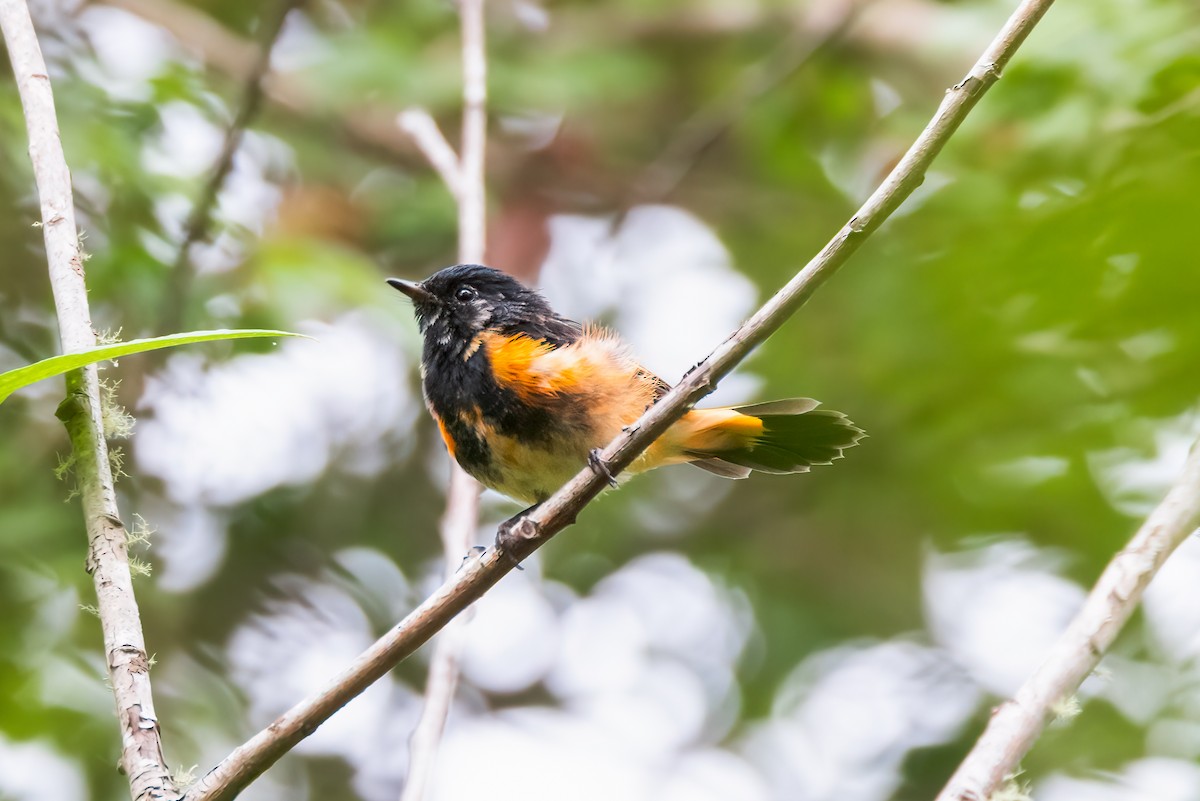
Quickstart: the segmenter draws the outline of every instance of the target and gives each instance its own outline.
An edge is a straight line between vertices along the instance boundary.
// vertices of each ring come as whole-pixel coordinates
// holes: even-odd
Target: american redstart
[[[671,388],[667,383],[639,365],[619,336],[601,326],[579,324],[556,314],[542,296],[500,271],[480,265],[459,265],[443,269],[420,283],[388,278],[388,283],[412,299],[417,322],[424,339],[421,369],[426,402],[450,453],[467,473],[494,490],[536,507],[588,463],[606,475],[597,452]],[[750,472],[797,473],[834,461],[865,434],[840,412],[818,408],[816,400],[799,398],[744,406],[689,410],[626,469],[634,474],[668,464],[689,463],[725,478],[745,478]]]

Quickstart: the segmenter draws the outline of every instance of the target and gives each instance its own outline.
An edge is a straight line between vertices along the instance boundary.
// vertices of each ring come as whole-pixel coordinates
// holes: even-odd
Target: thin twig
[[[461,194],[459,205],[459,258],[462,263],[479,263],[484,259],[486,210],[484,174],[487,122],[486,104],[487,100],[487,71],[483,11],[484,0],[458,0],[462,31],[463,95],[464,109],[460,166]]]
[[[930,164],[988,88],[999,79],[1001,71],[1054,0],[1024,0],[962,82],[949,89],[936,114],[884,182],[828,244],[791,281],[635,423],[605,448],[601,456],[613,472],[623,469],[688,408],[715,388],[717,382],[778,328],[814,293],[918,186]],[[233,752],[188,792],[187,801],[227,801],[333,714],[415,650],[513,569],[514,565],[575,520],[579,511],[607,485],[607,478],[586,467],[543,504],[516,524],[513,531],[528,537],[508,554],[491,548],[466,566],[355,660],[323,690],[303,700]]]
[[[246,78],[242,97],[211,173],[185,223],[184,236],[168,279],[158,329],[163,334],[175,332],[182,326],[187,299],[195,273],[190,254],[193,246],[207,239],[212,223],[212,213],[221,189],[233,167],[234,159],[243,139],[246,128],[261,108],[264,94],[264,79],[269,69],[271,53],[289,13],[301,4],[302,0],[280,0],[274,14],[266,22],[257,56]]]
[[[1200,526],[1200,440],[1192,446],[1179,479],[1125,547],[1109,563],[1072,622],[1057,641],[1043,663],[1012,699],[995,710],[984,732],[938,797],[936,801],[981,801],[988,798],[1017,771],[1019,760],[1027,753],[1043,729],[1053,707],[1076,692],[1083,680],[1091,673],[1132,614],[1151,580],[1176,548]]]
[[[400,801],[419,801],[424,798],[431,781],[445,726],[459,681],[460,661],[471,610],[467,609],[443,629],[435,641],[427,676],[425,694],[421,715],[409,739],[409,765]],[[441,523],[441,534],[446,565],[446,581],[451,581],[469,547],[478,522],[479,484],[456,465],[452,464],[446,511]]]
[[[460,163],[457,155],[442,133],[433,117],[423,108],[412,108],[399,113],[396,120],[398,127],[410,136],[442,180],[455,199],[459,198],[462,180]]]
[[[104,430],[96,365],[67,374],[67,397],[57,411],[70,436],[89,545],[86,567],[95,582],[109,678],[114,695],[122,743],[120,761],[135,800],[180,798],[165,763],[149,677],[149,664],[126,551],[127,535],[119,516]],[[63,351],[67,354],[95,346],[96,340],[90,320],[83,263],[75,221],[70,174],[62,148],[49,77],[25,0],[0,0],[0,22],[19,91],[30,141],[29,150],[41,205],[42,226]]]
[[[459,11],[462,37],[463,92],[462,155],[457,160],[457,184],[447,184],[458,203],[459,263],[482,263],[484,259],[486,223],[485,160],[487,115],[486,48],[484,21],[484,0],[460,0]],[[470,617],[464,615],[452,623],[437,639],[431,659],[422,714],[411,736],[409,769],[401,801],[421,801],[426,795],[436,763],[445,726],[458,684],[460,658],[465,642],[464,628]],[[477,527],[480,485],[452,461],[447,510],[442,522],[441,534],[446,562],[446,580],[451,581],[471,543]]]

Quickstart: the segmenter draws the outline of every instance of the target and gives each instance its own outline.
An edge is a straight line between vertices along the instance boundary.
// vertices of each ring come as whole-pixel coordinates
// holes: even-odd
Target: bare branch
[[[479,263],[483,261],[485,248],[485,223],[486,219],[484,174],[487,118],[486,56],[484,35],[483,0],[459,0],[462,37],[464,103],[461,164],[461,195],[459,201],[459,260],[464,263]]]
[[[447,182],[458,203],[459,262],[480,263],[484,261],[486,221],[485,155],[486,147],[486,63],[484,16],[484,0],[460,0],[459,11],[462,36],[463,90],[462,156],[458,160],[457,185]],[[460,659],[465,640],[464,629],[469,617],[465,614],[443,631],[436,642],[430,665],[422,714],[411,737],[409,770],[401,801],[421,801],[425,797],[436,762],[446,722],[458,684]],[[479,484],[451,460],[451,474],[447,510],[442,522],[441,532],[446,562],[446,580],[453,581],[454,573],[471,543],[478,521]]]
[[[185,224],[185,234],[170,274],[163,302],[159,326],[160,333],[171,333],[181,326],[187,299],[194,273],[190,254],[193,246],[207,239],[212,220],[211,215],[221,189],[233,166],[234,158],[240,146],[246,128],[261,107],[264,92],[263,83],[270,66],[270,56],[288,15],[303,0],[280,0],[277,9],[265,24],[259,52],[246,77],[241,102],[227,132],[220,152],[210,175]]]
[[[396,120],[398,127],[410,136],[435,170],[451,193],[457,200],[461,192],[462,177],[458,156],[445,138],[433,117],[423,108],[412,108],[399,113]]]
[[[409,766],[401,801],[420,801],[424,798],[432,776],[444,729],[458,684],[460,670],[459,663],[465,640],[465,629],[470,617],[470,610],[466,610],[439,634],[430,660],[422,713],[410,738],[410,753]],[[445,581],[452,582],[477,528],[480,485],[451,460],[451,472],[446,510],[440,528],[445,560]]]
[[[1052,648],[1045,661],[1012,698],[994,712],[983,734],[939,795],[936,801],[975,801],[988,798],[1017,771],[1018,762],[1028,752],[1043,729],[1052,707],[1073,694],[1098,663],[1134,611],[1149,583],[1176,548],[1200,526],[1200,440],[1192,446],[1180,477],[1128,544],[1109,563],[1074,619]]]
[[[409,765],[400,801],[421,801],[426,795],[431,782],[445,726],[458,685],[460,670],[459,664],[465,641],[466,626],[473,610],[467,609],[438,634],[428,670],[424,701],[420,717],[409,739]],[[453,543],[468,539],[477,521],[478,484],[455,465],[452,473],[447,512],[441,527],[446,558],[446,580],[450,582],[467,546],[452,553]]]
[[[601,455],[613,473],[624,468],[686,410],[716,387],[717,382],[778,328],[813,294],[920,184],[925,171],[987,89],[999,79],[1001,71],[1050,6],[1053,0],[1024,0],[962,82],[949,89],[936,114],[884,182],[824,248],[792,280],[632,426],[606,447]],[[576,519],[578,512],[606,486],[606,479],[588,466],[539,507],[516,524],[513,531],[526,537],[509,554],[490,549],[469,564],[362,654],[324,690],[305,699],[238,748],[188,793],[188,801],[227,801],[341,707],[410,654],[513,569],[516,560],[523,559]]]
[[[89,544],[86,565],[96,589],[110,683],[113,689],[122,742],[120,761],[135,800],[180,798],[166,767],[151,691],[148,659],[126,551],[127,533],[119,517],[104,430],[96,366],[92,365],[67,374],[67,397],[57,411],[71,439]],[[83,263],[75,221],[70,174],[61,145],[50,80],[25,0],[0,0],[0,22],[20,94],[30,142],[29,150],[41,205],[42,226],[63,351],[70,354],[96,345],[90,318]]]

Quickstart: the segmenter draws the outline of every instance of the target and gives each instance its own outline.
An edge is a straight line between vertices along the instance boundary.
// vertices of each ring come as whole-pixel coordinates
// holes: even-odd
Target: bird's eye
[[[474,289],[468,286],[464,286],[456,290],[454,295],[455,299],[461,302],[465,302],[471,300],[476,294]]]

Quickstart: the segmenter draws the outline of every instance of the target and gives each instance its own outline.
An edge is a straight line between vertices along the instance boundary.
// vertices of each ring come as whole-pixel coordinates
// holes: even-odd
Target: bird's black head
[[[424,281],[418,283],[388,278],[389,284],[412,299],[419,328],[425,339],[426,349],[437,348],[457,355],[466,351],[480,333],[486,330],[497,330],[503,333],[530,333],[545,322],[559,319],[540,295],[502,272],[482,265],[457,265],[443,269]]]

